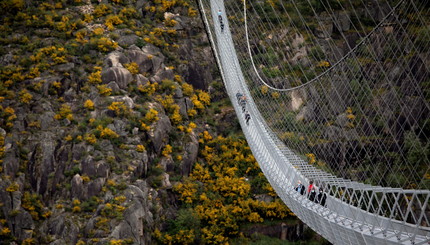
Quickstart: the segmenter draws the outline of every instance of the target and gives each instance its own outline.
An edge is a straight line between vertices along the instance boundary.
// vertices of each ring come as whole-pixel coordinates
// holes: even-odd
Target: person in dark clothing
[[[299,180],[296,187],[295,188],[296,191],[298,192],[302,195],[303,195],[305,191],[305,187],[304,186],[301,182],[300,180]]]
[[[240,104],[241,99],[243,95],[238,91],[236,94],[236,97],[239,104]]]
[[[248,112],[249,111],[246,111],[245,116],[246,124],[249,125],[250,115]]]
[[[307,192],[308,190],[308,196],[311,201],[315,201],[316,196],[316,192],[315,187],[313,184],[313,181],[310,181],[309,184]]]
[[[242,112],[244,113],[246,109],[246,96],[242,95],[244,96],[241,97],[240,104],[242,108]]]
[[[317,201],[320,205],[325,206],[327,196],[326,195],[323,190],[323,188],[321,188],[320,187],[319,192],[317,196]]]

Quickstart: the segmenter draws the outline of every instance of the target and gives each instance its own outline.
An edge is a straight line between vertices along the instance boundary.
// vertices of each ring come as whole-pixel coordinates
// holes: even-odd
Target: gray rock
[[[133,77],[131,73],[126,69],[121,67],[110,67],[106,69],[103,69],[102,74],[101,73],[103,83],[109,83],[113,81],[117,83],[120,89],[126,89],[129,83],[133,81]]]
[[[101,149],[103,149],[105,151],[113,151],[113,146],[109,140],[102,140],[101,142],[100,140],[100,145]],[[114,131],[115,130],[115,126],[114,128],[113,124],[109,124],[108,126],[107,124],[107,128],[108,128]]]
[[[153,215],[150,210],[151,205],[148,199],[148,189],[146,188],[143,190],[136,186],[130,185],[126,191],[125,195],[127,199],[131,204],[124,212],[124,220],[116,227],[114,229],[110,236],[117,239],[131,238],[134,240],[134,244],[150,244],[150,236],[145,230],[150,230],[152,225],[148,226],[149,225],[144,226],[144,224],[154,224]]]
[[[70,72],[75,66],[75,64],[73,63],[64,63],[66,64],[61,64],[54,67],[53,67],[56,71],[61,72]]]
[[[48,177],[50,173],[54,172],[55,160],[54,154],[56,149],[57,143],[55,139],[54,132],[42,132],[39,137],[40,143],[36,144],[33,150],[32,150],[30,159],[28,163],[28,170],[30,182],[33,188],[35,188],[37,192],[43,196],[48,188]]]
[[[333,32],[333,24],[331,23],[319,23],[318,27],[315,30],[315,35],[319,38],[324,38],[322,39],[329,38],[330,38]]]
[[[158,71],[154,76],[150,78],[150,81],[154,83],[160,83],[164,80],[173,80],[174,78],[174,74],[173,70],[169,69],[162,69]]]
[[[350,16],[349,12],[343,11],[339,12],[338,11],[337,16],[336,25],[339,30],[343,32],[348,31],[350,28],[351,24],[350,20]]]
[[[88,192],[87,198],[94,196],[97,196],[102,190],[103,186],[105,183],[105,179],[103,178],[98,178],[94,180],[89,182],[88,184],[87,191],[88,189],[87,194]]]
[[[6,146],[8,148],[5,152],[5,156],[3,160],[4,173],[9,176],[15,176],[19,169],[19,160],[18,155],[17,148],[16,144],[11,144],[10,143],[6,144]]]
[[[65,92],[63,96],[66,102],[71,102],[76,100],[76,95],[77,97],[76,91],[72,88],[69,89]]]
[[[128,56],[130,60],[130,62],[135,62],[139,67],[139,72],[141,73],[145,73],[151,71],[153,68],[153,66],[151,58],[144,52],[139,49],[134,49],[130,50],[130,49],[126,51],[127,58]]]
[[[40,115],[39,121],[41,122],[41,130],[47,130],[51,128],[55,127],[59,125],[59,123],[58,121],[54,119],[55,113],[52,111],[47,111]]]
[[[72,178],[71,183],[71,194],[72,198],[76,198],[81,200],[85,198],[86,197],[86,193],[84,193],[83,181],[80,175],[78,174],[77,174]]]
[[[144,85],[146,85],[149,80],[149,79],[144,76],[141,74],[137,74],[136,76],[136,80],[137,86]]]
[[[57,216],[53,216],[53,217],[49,219],[49,221],[47,225],[48,230],[47,232],[51,235],[55,235],[59,237],[61,237],[64,231],[65,227],[65,214],[61,214]]]
[[[340,114],[336,117],[335,124],[336,125],[342,128],[346,127],[349,121],[349,120],[346,113],[341,113],[343,114]]]
[[[11,53],[7,53],[9,54],[6,54],[0,57],[0,65],[4,67],[5,66],[6,66],[14,61],[13,55]]]
[[[15,228],[13,232],[14,232],[14,236],[21,240],[22,239],[30,238],[32,234],[28,234],[28,231],[31,231],[35,229],[35,226],[32,218],[29,212],[25,211],[26,210],[21,209],[18,214],[14,217],[12,219],[12,224],[13,222]]]
[[[183,98],[183,92],[179,84],[177,83],[175,83],[176,87],[176,88],[174,92],[174,97],[175,99],[179,99]]]
[[[93,157],[90,155],[89,154],[81,163],[82,168],[81,166],[82,175],[91,176],[95,176],[97,172],[96,173],[96,168],[95,166]]]
[[[185,69],[183,72],[185,80],[189,83],[193,85],[194,88],[205,90],[207,89],[208,83],[210,81],[212,81],[212,76],[210,73],[210,69],[209,69],[201,64],[195,63],[191,63],[188,67],[187,65]],[[211,56],[207,56],[206,58],[208,57],[213,58]]]
[[[164,171],[169,171],[166,169],[173,169],[174,163],[174,162],[171,156],[167,156],[169,157],[163,157],[160,162],[160,165],[163,167]]]
[[[265,194],[261,194],[259,195],[255,195],[255,199],[263,202],[269,203],[273,201],[273,197],[269,195]]]
[[[158,57],[160,56],[153,56],[151,60],[152,64],[152,71],[157,72],[161,69],[162,69],[164,60],[164,56]]]
[[[166,141],[167,143],[168,141],[169,134],[172,129],[172,126],[169,118],[165,115],[159,115],[159,120],[156,122],[154,127],[151,127],[151,129],[148,133],[150,139],[153,144],[153,145],[155,152],[159,154],[164,146]]]
[[[301,48],[305,41],[304,37],[300,33],[296,33],[293,40],[292,39],[292,44],[291,44],[293,48],[297,50]]]
[[[169,179],[169,174],[168,174],[164,172],[163,174],[162,172],[162,182],[161,186],[164,188],[172,188],[172,185]]]
[[[161,54],[161,53],[160,49],[155,46],[151,44],[148,44],[143,47],[142,46],[142,51],[147,54],[150,54],[154,56],[159,56],[163,58],[165,57]]]
[[[112,93],[116,94],[120,92],[121,90],[116,82],[112,81],[108,83],[107,86],[109,88],[112,90]]]
[[[196,136],[195,135],[191,135],[191,142],[187,143],[185,147],[185,153],[183,158],[182,167],[182,174],[183,176],[187,176],[190,174],[192,166],[195,161],[196,160],[199,147],[198,141]]]
[[[114,119],[114,126],[115,130],[113,130],[121,136],[126,136],[128,135],[127,128],[126,129],[127,125],[125,121],[116,119],[115,121]]]
[[[179,111],[182,117],[185,117],[183,118],[188,119],[188,115],[187,110],[191,108],[189,108],[187,107],[187,103],[185,99],[181,99],[177,101],[177,103],[179,106]]]
[[[334,126],[329,126],[324,129],[324,134],[323,132],[324,139],[332,141],[333,140],[338,140],[343,134],[343,130],[341,128]]]
[[[130,62],[129,58],[125,56],[122,52],[116,51],[112,51],[114,52],[109,53],[104,61],[104,66],[111,67],[123,67],[123,63],[124,64],[130,63]]]
[[[121,36],[118,40],[118,44],[123,47],[128,47],[133,44],[135,44],[137,40],[139,37],[137,35],[131,34],[133,35],[129,35]]]

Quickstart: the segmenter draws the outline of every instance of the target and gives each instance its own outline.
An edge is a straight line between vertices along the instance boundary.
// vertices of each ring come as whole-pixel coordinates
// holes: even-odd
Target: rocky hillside
[[[303,232],[303,228],[276,195],[266,181],[238,129],[234,112],[225,97],[209,45],[194,2],[186,0],[103,0],[99,1],[81,0],[5,0],[0,3],[2,10],[0,32],[0,159],[0,244],[176,244],[247,242],[263,239],[251,236],[255,231],[278,237],[281,231],[281,221],[289,221],[282,226],[283,237],[294,240],[312,237]]]

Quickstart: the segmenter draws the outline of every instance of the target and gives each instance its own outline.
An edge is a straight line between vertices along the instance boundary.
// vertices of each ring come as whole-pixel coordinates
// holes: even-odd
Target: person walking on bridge
[[[222,21],[222,13],[220,8],[218,11],[218,18],[221,23]]]
[[[248,111],[246,111],[245,116],[246,124],[249,125],[250,115]]]
[[[312,180],[311,182],[310,180],[309,184],[307,192],[308,192],[308,196],[311,201],[314,201],[316,196],[316,191],[315,187]]]

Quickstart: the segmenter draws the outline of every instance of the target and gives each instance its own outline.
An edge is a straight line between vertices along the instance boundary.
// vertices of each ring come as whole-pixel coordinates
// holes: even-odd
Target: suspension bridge
[[[200,9],[227,92],[233,104],[248,143],[263,172],[272,186],[285,203],[302,221],[334,244],[430,244],[430,104],[430,5],[427,1],[413,0],[407,1],[323,0],[319,1],[297,0],[240,1],[199,0]],[[297,192],[294,187],[299,180],[307,187],[312,180],[318,190],[327,197],[324,203],[317,203],[308,195]],[[244,118],[248,112],[251,117],[248,124]]]

